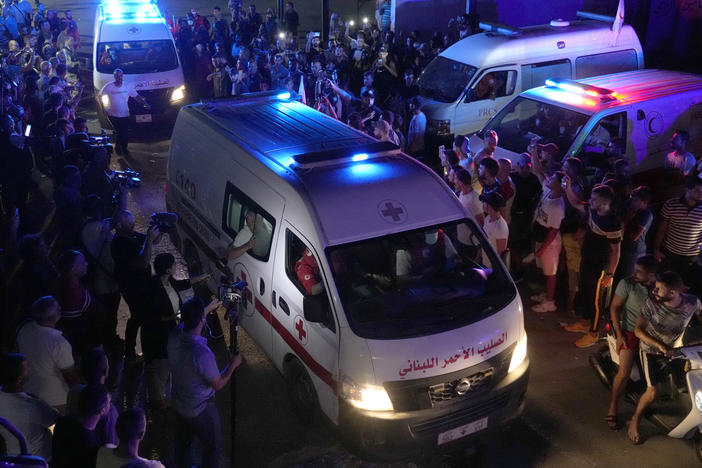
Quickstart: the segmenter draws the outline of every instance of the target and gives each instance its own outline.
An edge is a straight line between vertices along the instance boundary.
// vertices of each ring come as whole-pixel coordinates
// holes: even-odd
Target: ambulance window
[[[627,50],[584,56],[576,58],[575,64],[576,72],[576,79],[601,75],[633,70],[638,69],[638,61],[636,51],[632,49]]]
[[[329,308],[329,303],[327,294],[325,289],[323,277],[319,264],[318,259],[305,243],[290,230],[286,230],[286,247],[285,270],[289,279],[304,296],[313,297],[315,302],[326,310],[327,314],[327,318],[322,322],[326,327],[333,331],[335,330],[335,323]]]
[[[544,85],[547,78],[548,79],[562,78],[571,79],[571,61],[566,59],[537,63],[522,66],[522,89],[525,90]]]
[[[515,70],[499,70],[497,71],[489,71],[483,75],[476,85],[472,89],[472,94],[471,101],[479,101],[489,99],[493,100],[500,97],[508,96],[514,93],[517,75]]]
[[[588,134],[585,139],[583,147],[584,152],[588,153],[605,153],[605,151],[611,151],[615,150],[620,151],[623,155],[625,152],[625,144],[621,144],[627,140],[627,117],[626,112],[622,112],[603,117]]]
[[[275,227],[275,218],[267,212],[249,197],[235,187],[232,183],[227,183],[222,217],[223,227],[224,231],[233,239],[235,239],[240,230],[244,228],[246,220],[246,215],[247,211],[253,211],[256,215],[254,223],[253,234],[255,237],[255,244],[253,248],[246,252],[254,258],[261,261],[268,261]]]

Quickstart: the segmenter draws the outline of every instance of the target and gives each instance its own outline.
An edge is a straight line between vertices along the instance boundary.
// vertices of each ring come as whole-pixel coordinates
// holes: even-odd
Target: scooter
[[[680,342],[693,344],[676,347],[673,354],[674,370],[668,382],[662,388],[661,394],[645,417],[655,424],[671,438],[695,438],[695,453],[702,464],[702,340],[690,340],[690,334],[699,335],[699,328],[692,333],[687,332]],[[618,355],[613,334],[608,332],[606,345],[590,356],[589,361],[596,374],[609,390],[618,369]],[[636,363],[633,367],[625,397],[634,406],[645,389],[645,382]]]
[[[20,454],[0,456],[0,468],[47,468],[48,466],[46,462],[41,457],[30,455],[27,449],[26,441],[22,433],[4,418],[0,417],[0,427],[2,427],[12,436],[17,439],[20,449]]]

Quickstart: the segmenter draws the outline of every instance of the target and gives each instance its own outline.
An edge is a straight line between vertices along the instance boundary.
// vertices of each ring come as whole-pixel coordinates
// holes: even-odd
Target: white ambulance
[[[141,125],[163,122],[172,124],[185,97],[185,88],[183,72],[170,29],[153,0],[106,0],[97,7],[94,32],[93,55],[93,81],[101,122],[106,125],[105,107],[109,105],[107,97],[99,94],[104,85],[113,81],[113,71],[117,68],[124,70],[124,83],[133,85],[138,93],[146,99],[150,107],[145,108],[137,104],[130,108],[130,123]]]
[[[215,273],[241,229],[252,229],[255,240],[253,248],[228,264],[236,279],[249,283],[240,312],[241,324],[287,379],[293,411],[305,422],[323,415],[353,437],[363,450],[410,450],[427,445],[436,446],[484,433],[520,415],[524,402],[529,369],[522,305],[516,288],[503,264],[451,190],[429,168],[401,153],[393,144],[378,141],[300,103],[285,93],[241,97],[189,105],[180,111],[174,130],[168,167],[167,208],[179,214],[180,246],[192,275],[206,270]],[[246,213],[255,213],[255,222],[245,227]]]
[[[475,133],[511,99],[521,92],[543,84],[546,78],[581,78],[643,68],[644,60],[641,44],[632,27],[624,24],[617,37],[612,31],[610,22],[600,20],[609,18],[578,11],[584,19],[572,21],[554,20],[550,24],[517,28],[489,23],[480,23],[485,32],[467,37],[448,48],[427,65],[417,81],[420,94],[424,100],[423,111],[428,118],[427,133],[432,140],[441,141],[452,139],[454,135]]]
[[[503,108],[471,140],[471,146],[477,150],[483,146],[482,136],[490,129],[498,133],[499,145],[495,153],[495,158],[506,157],[514,162],[519,154],[527,150],[532,138],[537,138],[540,144],[554,143],[557,147],[557,158],[577,156],[588,165],[604,156],[612,145],[616,145],[628,160],[637,183],[645,183],[665,191],[666,187],[659,187],[663,182],[661,169],[666,154],[671,151],[670,140],[676,130],[685,130],[691,135],[687,150],[694,154],[702,153],[702,76],[665,70],[637,70],[574,81],[549,78],[545,85],[522,93]]]

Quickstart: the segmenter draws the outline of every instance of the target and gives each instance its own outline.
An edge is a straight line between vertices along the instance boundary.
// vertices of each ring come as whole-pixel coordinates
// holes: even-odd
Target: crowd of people
[[[23,0],[6,2],[0,27],[2,110],[0,170],[2,249],[0,264],[1,339],[5,353],[0,360],[0,412],[26,436],[30,452],[52,461],[53,466],[161,466],[160,462],[145,460],[137,454],[146,430],[145,415],[124,383],[123,370],[140,359],[136,352],[137,333],[140,329],[149,411],[163,410],[169,403],[176,413],[177,462],[185,467],[191,440],[200,438],[204,466],[216,466],[222,450],[219,416],[210,397],[225,386],[242,360],[238,355],[220,372],[201,332],[205,315],[221,306],[220,301],[181,300],[179,292],[208,277],[174,280],[174,256],[165,252],[154,255],[152,248],[163,236],[156,222],[145,232],[138,232],[124,201],[133,175],[110,171],[111,146],[102,139],[88,136],[87,120],[79,115],[82,64],[76,54],[81,39],[70,12],[59,13]],[[544,287],[529,298],[534,314],[562,312],[573,319],[564,330],[584,334],[575,344],[582,348],[596,344],[609,310],[622,364],[607,413],[608,426],[618,428],[617,406],[639,346],[649,385],[628,429],[631,440],[639,443],[638,422],[655,395],[655,384],[662,379],[660,354],[667,354],[701,304],[694,295],[701,293],[699,256],[702,239],[702,163],[685,149],[689,136],[682,129],[674,136],[664,169],[682,181],[681,196],[667,200],[657,212],[655,187],[633,186],[628,162],[614,153],[594,167],[578,158],[559,159],[551,147],[533,142],[515,162],[494,158],[500,135],[488,131],[483,148],[472,151],[467,136],[457,135],[451,148],[434,148],[426,141],[426,121],[416,80],[426,64],[446,47],[475,31],[476,19],[466,15],[451,20],[446,31],[423,42],[418,33],[393,33],[389,28],[389,1],[379,1],[376,22],[352,23],[332,14],[328,43],[322,45],[320,34],[311,31],[300,41],[299,18],[292,2],[286,2],[281,22],[271,8],[262,16],[251,3],[246,10],[238,0],[230,0],[228,15],[215,6],[209,18],[192,9],[183,20],[170,21],[191,98],[213,98],[277,89],[298,93],[308,105],[378,139],[391,142],[437,169],[498,253],[507,260],[515,279],[534,278]],[[117,310],[123,298],[130,312],[124,340],[117,335]],[[0,429],[8,453],[19,451],[12,437]],[[46,228],[46,206],[55,208],[52,225]],[[558,288],[558,271],[566,271],[564,288]],[[235,248],[251,249],[252,238]],[[36,182],[41,172],[50,189]],[[615,290],[609,306],[607,290]],[[125,143],[118,150],[128,156]]]
[[[620,428],[618,403],[627,387],[632,367],[638,357],[647,386],[627,427],[627,435],[635,445],[643,442],[638,428],[643,414],[656,399],[659,385],[665,382],[671,371],[669,357],[693,318],[702,322],[699,296],[702,292],[700,253],[702,245],[702,181],[700,159],[686,151],[687,133],[679,129],[674,135],[658,176],[665,181],[679,181],[680,195],[663,201],[654,189],[645,185],[634,187],[628,160],[613,152],[600,157],[596,166],[587,166],[577,156],[558,160],[558,153],[534,140],[519,157],[514,171],[510,160],[493,158],[500,137],[492,130],[485,134],[485,147],[475,154],[469,150],[467,137],[456,136],[452,150],[439,148],[446,181],[453,185],[460,201],[483,230],[490,243],[502,256],[509,248],[512,274],[517,281],[535,276],[528,266],[532,262],[543,279],[529,297],[535,315],[554,313],[560,309],[571,321],[564,325],[564,331],[583,334],[574,344],[583,349],[599,343],[604,322],[611,323],[620,365],[612,390],[606,421],[611,430]],[[557,289],[559,270],[565,274],[564,288]],[[663,202],[655,216],[652,200]],[[558,290],[566,292],[558,298]]]
[[[246,9],[238,0],[230,0],[230,15],[225,15],[219,6],[213,7],[211,21],[194,9],[183,19],[170,23],[182,61],[187,85],[193,99],[215,98],[245,93],[278,89],[302,94],[306,104],[380,139],[395,142],[414,156],[424,156],[426,119],[421,109],[416,79],[427,64],[444,49],[477,30],[477,19],[470,15],[464,15],[450,20],[446,33],[436,33],[428,40],[422,40],[418,32],[396,34],[388,28],[389,2],[378,1],[378,22],[344,20],[336,13],[331,14],[328,40],[323,44],[320,32],[309,32],[302,38],[298,35],[299,17],[292,2],[285,2],[285,11],[280,22],[271,7],[261,16],[252,2]]]

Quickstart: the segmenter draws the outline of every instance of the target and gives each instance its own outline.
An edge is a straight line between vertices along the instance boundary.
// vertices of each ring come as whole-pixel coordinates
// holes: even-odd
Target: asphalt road
[[[634,446],[628,441],[624,430],[613,432],[608,429],[604,420],[608,394],[589,367],[587,357],[595,348],[579,350],[572,343],[579,336],[563,332],[558,323],[564,319],[556,314],[540,317],[526,310],[526,327],[529,338],[528,354],[531,362],[531,376],[524,415],[509,428],[497,432],[480,451],[428,454],[424,460],[401,460],[389,466],[578,467],[640,466],[645,467],[698,467],[692,442],[669,439],[650,423],[643,423],[642,432],[646,440],[642,446]],[[305,427],[296,421],[288,405],[283,378],[244,331],[240,331],[240,347],[246,362],[237,373],[236,429],[234,436],[229,432],[230,410],[229,388],[219,393],[218,400],[222,413],[227,453],[226,465],[245,467],[264,466],[376,466],[347,452],[331,428],[324,425]],[[153,139],[146,131],[138,143],[131,144],[131,160],[115,157],[112,165],[117,168],[132,167],[142,173],[142,187],[130,191],[128,207],[135,212],[138,226],[144,229],[152,212],[165,210],[164,185],[169,143],[167,139]],[[95,2],[70,1],[62,2],[46,1],[47,7],[72,8],[85,44],[90,45]],[[318,29],[320,1],[297,0],[296,6],[301,15],[301,30]],[[224,0],[216,2],[165,0],[159,3],[175,15],[185,14],[192,5],[207,13],[216,4],[227,5]],[[331,8],[343,15],[356,15],[356,1],[331,0]],[[623,402],[620,411],[623,420],[627,420],[634,408]],[[155,247],[155,253],[166,250],[177,252],[167,240]],[[148,431],[168,432],[171,428],[166,424],[153,424]],[[271,1],[258,1],[259,12],[275,4]],[[92,131],[99,130],[95,119],[90,122]],[[179,275],[187,274],[179,259]],[[121,324],[127,316],[122,312]]]

